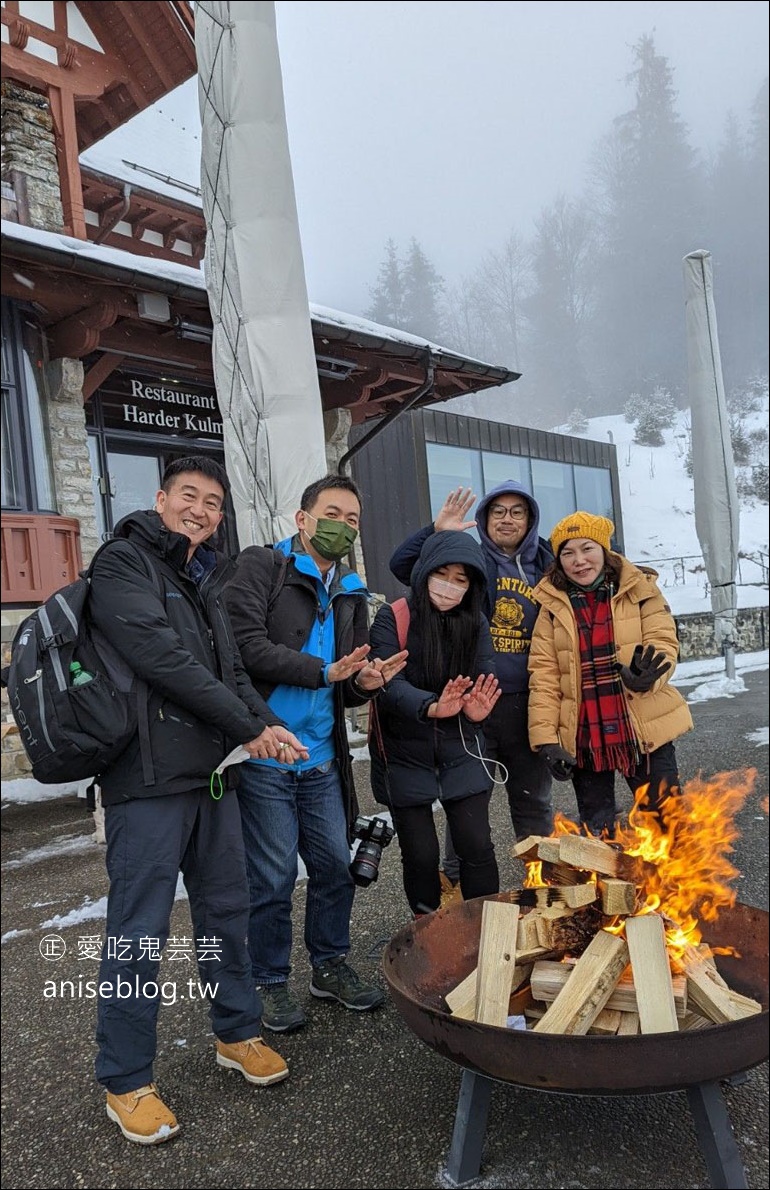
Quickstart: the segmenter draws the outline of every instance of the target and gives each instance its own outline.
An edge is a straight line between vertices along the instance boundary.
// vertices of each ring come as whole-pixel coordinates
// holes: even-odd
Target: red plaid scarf
[[[629,776],[638,763],[640,754],[628,712],[622,685],[616,666],[616,655],[611,608],[611,589],[605,581],[595,590],[586,592],[570,586],[569,596],[577,624],[581,665],[582,695],[578,722],[577,743],[578,766],[597,771],[615,770]]]

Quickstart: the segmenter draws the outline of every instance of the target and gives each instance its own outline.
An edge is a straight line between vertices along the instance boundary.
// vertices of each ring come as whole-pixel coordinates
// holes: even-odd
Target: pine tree
[[[635,88],[634,107],[615,120],[613,128],[595,156],[593,178],[604,241],[600,259],[598,315],[592,357],[596,362],[603,409],[611,412],[617,405],[619,394],[630,390],[645,391],[657,379],[671,390],[682,386],[685,378],[684,317],[682,290],[682,257],[701,244],[705,223],[699,207],[699,168],[684,125],[676,111],[673,72],[666,58],[656,52],[653,37],[645,34],[634,47],[635,68],[627,79]]]
[[[587,376],[584,336],[591,305],[590,279],[591,275],[592,229],[588,213],[582,205],[559,195],[552,207],[544,209],[536,223],[536,236],[531,250],[532,290],[524,305],[528,323],[526,371],[530,387],[536,395],[538,413],[543,424],[557,424],[564,421],[567,409],[590,407],[591,391]]]
[[[402,268],[399,262],[396,244],[389,238],[385,246],[385,257],[380,267],[376,286],[370,288],[372,303],[365,316],[377,322],[387,326],[404,329],[405,325],[404,299],[405,295]]]
[[[443,324],[440,309],[440,299],[445,284],[415,238],[412,238],[402,270],[403,292],[403,328],[424,338],[438,341],[442,338]]]

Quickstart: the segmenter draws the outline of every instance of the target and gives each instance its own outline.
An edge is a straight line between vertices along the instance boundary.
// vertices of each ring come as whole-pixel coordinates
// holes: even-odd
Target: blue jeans
[[[251,900],[248,939],[254,981],[259,985],[285,982],[289,976],[292,939],[292,896],[297,876],[297,853],[303,858],[308,874],[304,937],[312,966],[349,953],[349,925],[355,886],[349,871],[350,858],[345,807],[336,761],[331,764],[304,771],[287,771],[251,763],[242,765],[238,795],[241,813]]]

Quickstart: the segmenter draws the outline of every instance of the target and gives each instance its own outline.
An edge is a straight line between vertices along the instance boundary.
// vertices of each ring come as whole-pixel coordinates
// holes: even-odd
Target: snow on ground
[[[770,742],[770,730],[767,726],[750,733],[746,733],[744,737],[748,742],[753,743],[758,747],[767,747]]]
[[[632,561],[652,567],[659,572],[661,585],[675,614],[712,611],[706,573],[695,526],[693,482],[684,469],[689,442],[689,409],[678,411],[673,427],[663,431],[664,445],[657,448],[634,443],[635,427],[619,414],[589,420],[588,429],[578,434],[562,425],[557,431],[593,441],[614,442],[617,453],[625,552]],[[738,597],[739,608],[768,605],[767,567],[768,563],[768,506],[757,501],[740,504],[740,551]],[[743,416],[742,423],[747,434],[768,429],[768,400],[766,392],[757,411]],[[764,554],[764,572],[758,555]]]
[[[85,796],[85,791],[91,780],[58,784],[42,784],[30,778],[20,778],[2,782],[2,802],[6,804],[33,801],[38,802],[68,796]]]
[[[87,836],[79,834],[61,836],[41,847],[24,852],[19,858],[12,858],[3,863],[3,869],[14,869],[66,854],[92,849],[96,845],[92,834]]]

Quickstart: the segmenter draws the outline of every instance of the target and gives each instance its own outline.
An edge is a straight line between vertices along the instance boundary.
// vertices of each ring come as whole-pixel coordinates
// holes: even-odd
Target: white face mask
[[[449,610],[459,605],[468,589],[434,576],[428,578],[427,587],[430,601],[434,607],[442,611]]]

